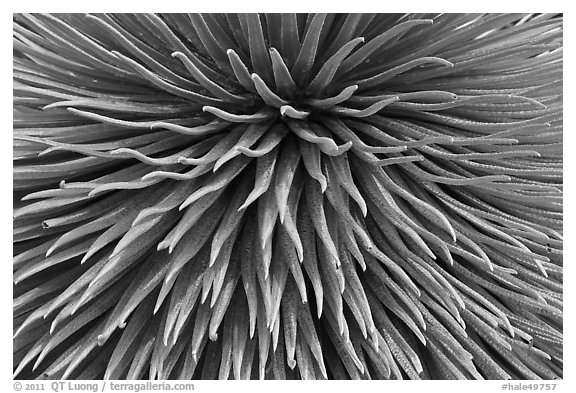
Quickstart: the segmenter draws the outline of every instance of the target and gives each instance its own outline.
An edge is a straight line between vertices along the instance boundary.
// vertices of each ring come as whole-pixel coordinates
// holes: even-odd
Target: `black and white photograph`
[[[89,384],[50,385],[49,381],[155,381],[161,387],[177,379],[183,391],[206,391],[185,381],[236,380],[378,380],[377,391],[387,390],[386,380],[498,380],[495,390],[554,390],[564,377],[563,246],[563,13],[462,12],[388,13],[382,3],[370,13],[86,12],[12,13],[12,183],[12,322],[12,376],[15,390],[86,391]]]

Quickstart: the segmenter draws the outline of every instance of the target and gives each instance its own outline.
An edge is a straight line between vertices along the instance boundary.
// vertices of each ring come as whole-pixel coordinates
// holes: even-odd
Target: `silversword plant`
[[[14,15],[14,20],[14,374],[16,378],[93,379],[535,379],[562,378],[562,15],[470,14],[81,14]]]

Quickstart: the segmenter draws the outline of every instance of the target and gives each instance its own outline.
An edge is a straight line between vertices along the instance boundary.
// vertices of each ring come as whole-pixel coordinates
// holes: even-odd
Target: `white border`
[[[0,134],[0,176],[5,189],[0,190],[0,215],[1,231],[0,236],[1,264],[0,304],[3,320],[0,324],[0,348],[5,348],[0,353],[0,391],[13,391],[12,371],[12,322],[12,296],[11,243],[12,223],[11,212],[12,200],[11,192],[8,188],[12,181],[11,171],[12,87],[12,58],[9,54],[12,46],[12,13],[19,12],[181,12],[185,11],[204,12],[286,12],[291,11],[304,12],[328,10],[332,12],[512,12],[522,11],[541,12],[565,12],[565,48],[565,70],[576,69],[572,51],[573,35],[572,14],[568,12],[566,2],[553,0],[516,2],[503,0],[461,1],[363,1],[324,1],[299,0],[277,1],[264,0],[256,1],[208,1],[201,3],[194,0],[171,2],[142,2],[115,0],[98,0],[93,2],[30,0],[18,2],[5,0],[0,17],[0,40],[2,52],[2,98],[2,130]],[[576,373],[574,352],[576,335],[572,331],[576,326],[574,322],[574,288],[571,284],[576,275],[574,246],[576,235],[573,224],[574,212],[572,201],[576,201],[572,178],[576,158],[570,149],[576,145],[571,91],[574,91],[574,72],[564,72],[564,90],[568,109],[565,113],[565,163],[565,232],[565,295],[564,340],[564,381],[556,381],[558,385],[555,392],[576,391],[575,377]],[[195,381],[195,391],[202,392],[224,390],[255,392],[268,392],[272,389],[279,392],[324,390],[338,392],[359,388],[368,391],[401,391],[414,392],[424,389],[446,392],[493,392],[502,390],[503,381],[426,381],[416,382],[388,381],[304,382],[245,381],[239,382]],[[49,383],[44,383],[46,391],[51,391]]]

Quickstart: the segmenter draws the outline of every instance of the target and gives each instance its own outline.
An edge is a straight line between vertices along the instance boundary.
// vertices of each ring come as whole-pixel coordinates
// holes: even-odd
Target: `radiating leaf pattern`
[[[562,187],[562,16],[534,14],[92,14],[14,15],[14,374],[17,378],[206,379],[548,379],[562,378]]]

